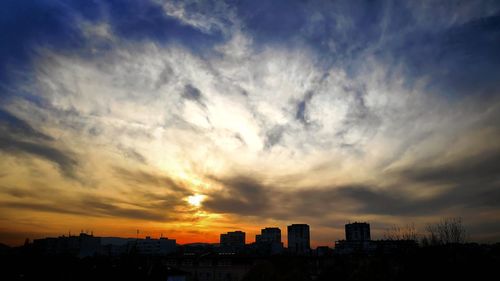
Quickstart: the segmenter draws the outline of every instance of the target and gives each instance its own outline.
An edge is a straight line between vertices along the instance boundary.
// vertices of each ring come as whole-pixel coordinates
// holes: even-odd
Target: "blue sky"
[[[33,229],[45,224],[44,233],[56,233],[83,224],[110,234],[124,234],[129,224],[144,223],[149,231],[166,231],[190,241],[219,229],[235,229],[242,220],[251,234],[262,222],[282,226],[297,220],[311,223],[318,244],[340,238],[345,220],[370,220],[379,234],[389,225],[415,222],[422,230],[425,223],[449,216],[462,216],[474,239],[484,241],[499,240],[500,228],[494,223],[500,214],[499,166],[500,158],[499,134],[500,5],[495,1],[87,1],[2,1],[0,13],[0,148],[1,160],[0,192],[4,238],[23,234],[42,235]],[[189,205],[190,196],[202,197],[200,206]],[[122,222],[115,227],[107,227],[108,220],[119,218]],[[70,218],[66,225],[50,223],[55,219]]]

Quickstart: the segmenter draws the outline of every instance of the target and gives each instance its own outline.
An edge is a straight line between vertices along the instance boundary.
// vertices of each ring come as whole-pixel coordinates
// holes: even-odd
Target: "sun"
[[[187,202],[191,205],[196,207],[200,207],[201,205],[201,203],[205,197],[204,195],[199,194],[195,194],[187,197]]]

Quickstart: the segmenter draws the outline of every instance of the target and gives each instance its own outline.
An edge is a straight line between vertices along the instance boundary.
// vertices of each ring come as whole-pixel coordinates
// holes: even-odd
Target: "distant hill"
[[[11,247],[7,245],[0,243],[0,253],[4,253],[8,251],[8,249],[9,251]]]

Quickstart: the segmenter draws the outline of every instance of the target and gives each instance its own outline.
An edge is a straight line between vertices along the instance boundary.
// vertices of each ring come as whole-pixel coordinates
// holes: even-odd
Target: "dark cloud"
[[[413,198],[411,194],[405,194],[401,187],[395,187],[388,189],[378,190],[373,188],[363,187],[358,187],[354,188],[348,187],[343,187],[338,189],[338,198],[347,199],[354,201],[358,205],[354,213],[370,215],[368,214],[373,214],[406,216],[423,215],[434,214],[449,206],[435,206],[435,208],[430,208],[432,201]]]
[[[312,98],[314,94],[314,92],[310,91],[308,91],[304,96],[302,100],[301,99],[297,105],[297,109],[295,118],[303,124],[306,125],[310,122],[307,119],[307,103],[309,103]]]
[[[491,151],[488,151],[442,164],[434,165],[417,166],[401,171],[402,175],[412,181],[431,183],[441,183],[464,184],[472,183],[481,184],[497,182],[500,178],[500,150],[495,150]]]
[[[86,210],[82,209],[78,209],[68,208],[65,206],[55,205],[50,203],[28,202],[9,202],[4,201],[1,205],[5,208],[5,207],[15,209],[33,210],[36,211],[56,213],[62,214],[83,215],[87,215],[89,214]]]
[[[484,207],[499,208],[500,196],[500,191],[498,183],[498,167],[493,181],[483,186],[475,186],[468,184],[457,185],[454,189],[443,192],[436,196],[429,198],[421,198],[404,188],[404,181],[398,186],[381,187],[379,186],[359,185],[331,186],[323,187],[308,187],[297,190],[286,191],[279,187],[265,184],[256,179],[247,177],[236,177],[218,181],[226,187],[222,192],[210,194],[208,199],[204,203],[204,207],[213,212],[278,219],[301,218],[325,218],[336,214],[365,215],[418,216],[437,215],[444,211],[459,207],[469,206],[475,208]],[[444,175],[443,180],[449,181]],[[469,178],[466,182],[471,182]]]
[[[175,218],[168,217],[166,212],[163,210],[156,210],[149,208],[126,208],[118,206],[113,200],[107,200],[101,196],[98,197],[94,196],[86,196],[81,199],[81,206],[90,211],[92,215],[99,215],[106,216],[119,217],[152,221],[161,221],[172,220]]]
[[[53,146],[54,139],[50,136],[38,131],[25,121],[6,111],[0,109],[0,151],[15,155],[29,155],[41,158],[56,164],[63,175],[70,178],[77,179],[76,170],[78,163],[76,156],[69,152],[66,152]]]
[[[122,153],[125,157],[133,160],[142,164],[147,164],[147,161],[145,157],[134,149],[130,147],[125,147],[120,145],[118,148]]]
[[[248,215],[252,216],[261,215],[272,209],[271,200],[269,193],[270,189],[252,178],[246,177],[235,177],[228,179],[215,179],[224,185],[226,189],[224,191],[210,194],[208,198],[203,202],[204,207],[211,211],[219,213],[233,213],[243,215]]]
[[[13,187],[1,186],[0,187],[0,193],[8,194],[9,195],[18,198],[30,198],[35,197],[32,195],[36,194],[35,192],[28,190]]]
[[[465,206],[471,208],[479,208],[483,207],[492,208],[500,208],[500,150],[493,150],[461,158],[447,163],[436,165],[416,166],[411,169],[406,169],[401,171],[401,175],[411,182],[417,182],[432,186],[446,186],[452,189],[432,199],[434,203],[432,207],[441,205],[448,206]]]
[[[150,186],[163,187],[170,191],[182,194],[190,194],[187,188],[173,180],[169,176],[159,175],[143,171],[138,170],[134,171],[129,170],[119,167],[115,167],[114,170],[115,174],[120,178],[129,182],[134,185],[139,184]]]
[[[182,95],[185,99],[193,101],[197,103],[203,107],[206,107],[203,100],[203,96],[200,90],[192,85],[190,84],[186,84],[184,88],[184,91]]]
[[[272,147],[280,142],[286,130],[286,128],[287,127],[278,125],[273,127],[273,128],[266,132],[265,148],[268,149],[272,148]]]
[[[144,220],[153,221],[165,221],[168,217],[160,212],[155,212],[147,210],[122,208],[115,205],[91,199],[86,199],[78,206],[81,208],[75,208],[75,206],[55,205],[51,203],[19,202],[2,202],[2,206],[8,208],[29,210],[61,214],[65,214],[85,216],[102,216],[119,217]]]
[[[30,202],[24,201],[20,202],[12,201],[1,201],[2,208],[29,210],[61,214],[96,217],[117,217],[150,221],[158,221],[162,222],[167,220],[172,221],[180,220],[181,216],[168,215],[175,211],[158,208],[151,208],[151,206],[137,206],[134,208],[127,208],[118,205],[125,202],[119,202],[112,198],[108,198],[100,196],[85,195],[77,199],[72,199],[66,198],[64,201],[53,197],[52,202]],[[51,198],[44,198],[46,200]]]
[[[50,141],[54,139],[52,137],[40,132],[36,130],[29,124],[27,122],[4,110],[0,109],[0,130],[4,134],[8,134],[16,136],[18,138],[26,139],[26,138],[35,140],[40,141]]]
[[[155,88],[158,89],[162,86],[168,83],[173,77],[174,73],[172,69],[169,65],[165,65],[164,69],[161,72],[158,76],[156,81],[155,84]]]
[[[388,203],[379,201],[391,201],[387,195],[378,195],[378,202],[369,202],[374,198],[355,192],[357,190],[368,192],[369,188],[362,186],[352,186],[321,188],[306,188],[294,191],[292,190],[287,191],[272,185],[265,184],[255,178],[240,176],[226,179],[217,179],[224,187],[223,191],[210,194],[208,198],[203,202],[204,207],[210,211],[218,213],[227,213],[240,215],[279,219],[304,218],[312,218],[325,217],[333,213],[358,211],[363,212],[366,204]]]
[[[438,211],[443,208],[435,209],[428,209],[429,202],[411,198],[411,194],[406,194],[396,188],[384,189],[375,186],[355,185],[349,185],[345,186],[336,186],[321,188],[309,188],[288,194],[288,200],[290,203],[290,210],[295,213],[310,217],[326,217],[333,214],[368,215],[378,214],[379,215],[394,215],[403,216],[424,215]]]
[[[61,214],[65,214],[94,217],[116,217],[134,219],[149,221],[175,221],[184,219],[195,211],[189,208],[188,204],[185,200],[185,194],[168,189],[163,190],[159,193],[154,193],[149,190],[135,189],[123,194],[125,196],[119,197],[110,197],[94,194],[83,193],[76,196],[69,196],[68,190],[61,190],[54,187],[47,186],[42,183],[33,188],[28,188],[20,186],[0,186],[0,194],[8,195],[10,197],[4,197],[0,203],[0,208],[19,209]]]
[[[45,144],[39,143],[35,143],[17,140],[9,137],[2,136],[0,139],[0,150],[6,153],[17,155],[32,155],[49,161],[57,165],[62,174],[70,178],[76,179],[76,169],[78,162],[75,156],[70,153],[57,149]]]
[[[160,210],[173,210],[180,206],[186,207],[188,203],[184,200],[187,194],[181,193],[173,193],[168,191],[160,193],[156,193],[145,191],[141,191],[133,190],[137,197],[138,196],[142,197],[149,207],[153,209]],[[181,211],[177,210],[176,209],[176,213]]]

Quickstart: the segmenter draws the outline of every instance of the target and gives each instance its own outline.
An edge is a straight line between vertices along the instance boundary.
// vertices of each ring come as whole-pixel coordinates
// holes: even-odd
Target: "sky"
[[[286,243],[286,226],[293,223],[310,224],[312,245],[330,245],[344,237],[344,223],[367,220],[371,225],[373,238],[382,238],[385,228],[413,223],[421,234],[427,224],[449,217],[461,217],[472,241],[500,242],[500,5],[498,1],[259,1],[251,0],[179,1],[3,0],[0,7],[0,242],[13,245],[24,243],[24,239],[92,231],[97,236],[145,236],[177,238],[178,243],[217,242],[220,233],[243,229],[250,243],[262,227],[280,226]]]

